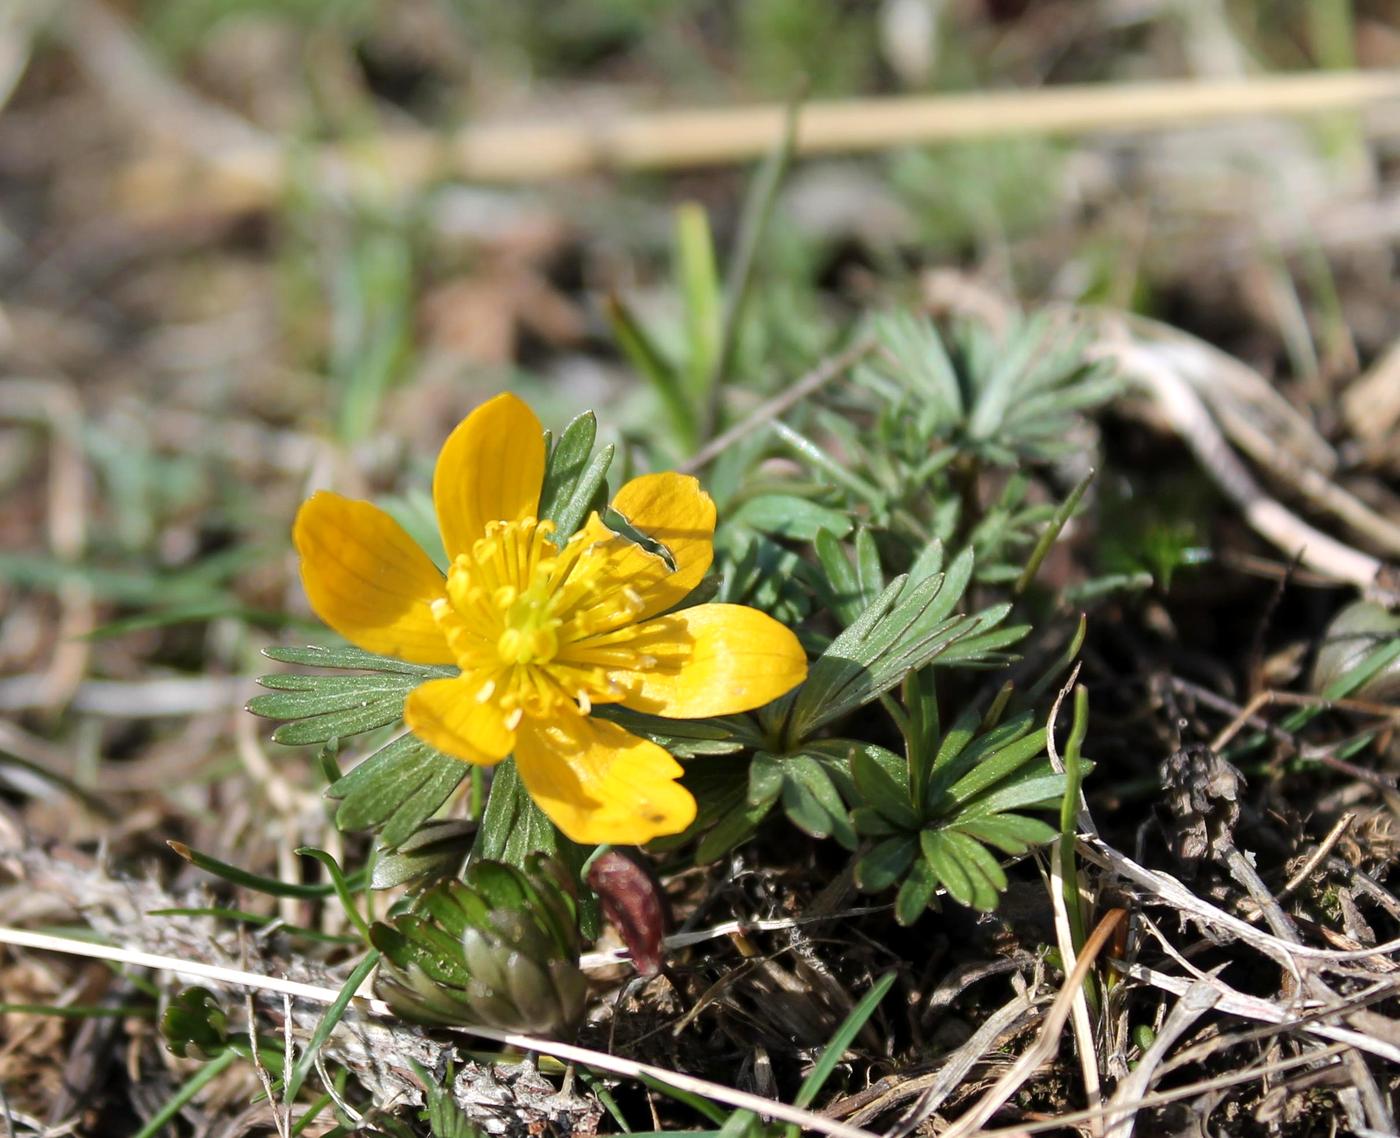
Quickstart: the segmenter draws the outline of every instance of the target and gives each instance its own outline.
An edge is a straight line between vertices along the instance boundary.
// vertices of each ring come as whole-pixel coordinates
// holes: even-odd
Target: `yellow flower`
[[[491,765],[513,753],[526,790],[565,835],[582,843],[638,844],[683,830],[695,818],[694,798],[676,781],[683,769],[665,749],[589,712],[607,702],[667,718],[700,718],[754,709],[784,694],[806,677],[806,656],[791,631],[758,610],[730,604],[701,604],[665,615],[698,584],[711,564],[716,507],[694,478],[671,473],[640,476],[621,487],[612,506],[635,529],[666,548],[669,559],[609,529],[596,513],[562,547],[553,541],[553,524],[536,518],[547,457],[541,424],[516,396],[501,395],[476,408],[450,435],[437,459],[433,485],[434,504],[449,565],[446,577],[395,521],[375,506],[321,490],[302,505],[293,528],[305,588],[315,613],[342,636],[367,651],[426,665],[457,665],[460,676],[426,681],[409,694],[404,711],[408,728],[434,748],[468,762]]]

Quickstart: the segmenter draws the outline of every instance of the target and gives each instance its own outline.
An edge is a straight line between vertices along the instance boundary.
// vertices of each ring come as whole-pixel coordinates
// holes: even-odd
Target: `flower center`
[[[511,665],[547,664],[555,658],[559,647],[558,631],[561,621],[552,612],[548,580],[539,580],[511,602],[504,612],[505,627],[497,641],[497,648],[502,664]]]
[[[524,715],[547,717],[561,712],[588,713],[593,703],[617,701],[623,693],[612,672],[650,666],[655,661],[629,646],[644,601],[617,572],[620,537],[598,542],[580,533],[561,548],[552,541],[553,524],[525,517],[514,522],[492,522],[468,552],[458,555],[449,570],[445,596],[434,603],[433,613],[478,701],[498,705],[512,729]]]

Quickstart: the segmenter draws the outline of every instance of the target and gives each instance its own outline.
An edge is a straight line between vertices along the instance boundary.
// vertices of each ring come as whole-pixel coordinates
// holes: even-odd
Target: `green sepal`
[[[602,509],[606,496],[606,477],[615,449],[610,445],[593,455],[597,427],[595,415],[589,410],[570,422],[551,449],[546,466],[539,506],[539,518],[555,522],[555,539],[561,543],[573,535],[593,509]]]

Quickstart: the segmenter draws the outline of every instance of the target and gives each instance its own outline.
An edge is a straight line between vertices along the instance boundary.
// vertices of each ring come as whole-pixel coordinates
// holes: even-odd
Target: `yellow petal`
[[[642,596],[645,606],[637,619],[644,619],[673,607],[697,586],[712,562],[716,511],[713,501],[695,478],[670,472],[640,476],[622,486],[611,505],[637,530],[667,548],[675,567],[674,573],[663,558],[626,539],[617,536],[594,514],[586,527],[594,541],[611,540],[617,554],[611,572]]]
[[[512,521],[537,514],[546,458],[541,424],[530,408],[516,396],[506,393],[481,404],[454,429],[439,454],[434,474],[433,497],[443,542],[449,559],[469,550],[474,542],[483,537],[489,521]]]
[[[677,781],[683,769],[667,751],[608,721],[566,714],[547,721],[524,720],[518,730],[514,753],[519,774],[531,797],[567,837],[579,843],[643,844],[655,837],[681,832],[695,819],[695,799]]]
[[[456,661],[431,614],[431,602],[445,595],[444,576],[397,522],[374,505],[321,490],[301,505],[294,524],[293,539],[301,558],[301,577],[313,610],[329,626],[361,649],[420,664],[448,664]]]
[[[494,704],[481,702],[476,697],[480,685],[461,677],[428,681],[414,689],[405,700],[404,716],[407,726],[418,737],[444,753],[469,762],[486,765],[497,763],[508,754],[514,744],[514,733],[505,727],[501,710]]]
[[[807,658],[793,631],[755,608],[729,604],[704,604],[685,609],[641,626],[627,646],[655,659],[655,664],[635,672],[611,674],[627,691],[621,702],[625,707],[669,718],[700,718],[755,709],[786,693],[807,677]]]

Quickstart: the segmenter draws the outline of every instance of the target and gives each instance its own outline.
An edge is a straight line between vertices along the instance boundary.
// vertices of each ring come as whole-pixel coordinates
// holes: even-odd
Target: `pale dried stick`
[[[187,716],[241,708],[256,691],[250,677],[204,676],[170,676],[143,680],[88,680],[77,686],[69,702],[72,710],[99,716],[126,718]],[[0,680],[0,711],[22,711],[45,707],[44,675],[25,674]]]
[[[650,1078],[679,1089],[838,1138],[876,1138],[870,1132],[833,1120],[819,1114],[682,1073],[573,1045],[487,1027],[462,1026],[451,1029],[508,1046],[603,1070],[627,1078]],[[58,952],[152,968],[180,975],[199,977],[250,990],[276,992],[322,1004],[334,1003],[341,993],[332,988],[291,981],[230,968],[0,926],[0,943]],[[383,1018],[396,1018],[391,1008],[380,999],[357,996],[351,1003],[360,1012]]]
[[[1247,523],[1264,538],[1305,565],[1336,580],[1354,585],[1370,594],[1387,589],[1379,579],[1384,566],[1380,560],[1344,544],[1301,520],[1262,490],[1229,445],[1199,395],[1150,344],[1106,341],[1096,346],[1094,354],[1116,363],[1123,373],[1146,390],[1196,456],[1218,487],[1239,506]]]
[[[44,0],[12,0],[0,13],[0,111],[7,104],[29,64],[35,39],[41,30],[41,16],[47,17],[49,9]]]
[[[917,1093],[921,1096],[907,1114],[890,1130],[888,1138],[907,1138],[937,1111],[947,1097],[957,1088],[974,1065],[991,1054],[1000,1039],[1036,1013],[1036,1005],[1024,996],[1018,996],[989,1015],[974,1033],[946,1059],[937,1071],[908,1080],[851,1116],[851,1123],[861,1125],[874,1120],[894,1103]]]
[[[1082,982],[1073,991],[1072,1022],[1084,1085],[1085,1097],[1089,1109],[1097,1111],[1103,1103],[1097,1050],[1084,987]],[[1061,844],[1064,840],[1062,835],[1052,842],[1048,857],[1049,889],[1057,943],[1065,968],[1073,972],[1078,964],[1065,896],[1066,883],[1062,871]],[[1103,1119],[1096,1113],[1089,1121],[1090,1133],[1097,1136],[1103,1134]]]
[[[1279,891],[1278,898],[1281,900],[1289,896],[1304,883],[1330,854],[1337,844],[1354,823],[1358,815],[1355,811],[1348,811],[1342,815],[1304,862]]]
[[[1325,965],[1365,959],[1400,951],[1400,937],[1367,949],[1338,951],[1284,941],[1198,897],[1177,879],[1162,871],[1147,869],[1098,838],[1080,836],[1079,852],[1085,857],[1141,887],[1157,902],[1187,914],[1194,920],[1228,933],[1275,959],[1290,970],[1301,986],[1302,978],[1300,962]]]
[[[1106,1138],[1130,1138],[1136,1117],[1158,1068],[1178,1039],[1218,1002],[1221,994],[1208,984],[1197,982],[1191,985],[1173,1007],[1153,1042],[1127,1077],[1119,1083],[1108,1105]]]
[[[1079,881],[1067,882],[1064,875],[1064,834],[1051,844],[1048,857],[1049,888],[1058,947],[1066,970],[1074,970],[1076,963],[1073,929],[1066,899],[1066,888],[1072,888],[1078,904],[1080,889]],[[1086,997],[1082,984],[1075,994],[1072,1020],[1088,1106],[1095,1111],[1101,1105],[1102,1097],[1097,1050]],[[1050,712],[1046,735],[1047,754],[1053,770],[1062,774],[1065,769],[1055,737],[1060,708],[1076,683],[1082,665],[1077,663],[1059,692]],[[1077,820],[1087,832],[1096,833],[1081,789],[1076,806]],[[1090,1132],[1095,1135],[1102,1134],[1102,1119],[1096,1116],[1090,1122]]]
[[[1153,1092],[1125,1105],[1136,1112],[1143,1108],[1166,1105],[1192,1099],[1205,1092],[1233,1087],[1273,1074],[1320,1063],[1336,1057],[1344,1046],[1340,1044],[1328,1044],[1303,1054],[1285,1057],[1246,1069],[1182,1085],[1167,1091]],[[983,1129],[977,1138],[1012,1138],[1054,1130],[1062,1130],[1088,1118],[1092,1112],[1079,1110],[1065,1113],[1057,1113],[1051,1118],[1036,1122],[1024,1122],[1008,1127]]]
[[[1314,72],[1236,80],[1081,85],[963,95],[908,96],[808,102],[803,108],[795,146],[799,155],[866,152],[907,145],[1007,136],[1157,130],[1258,115],[1314,115],[1331,109],[1361,108],[1400,96],[1400,74],[1378,72]],[[342,192],[370,189],[409,192],[440,177],[479,182],[528,182],[573,176],[601,169],[676,169],[747,161],[768,154],[783,135],[786,109],[781,103],[708,110],[679,110],[561,119],[483,123],[446,136],[419,131],[380,136],[372,147],[327,147],[308,159],[319,183]],[[291,167],[291,156],[258,143],[220,152],[212,166],[166,157],[135,167],[125,179],[123,198],[134,208],[167,209],[197,200],[203,210],[255,209],[274,200]]]
[[[56,559],[68,565],[80,561],[85,550],[87,521],[86,476],[81,445],[82,409],[75,387],[63,379],[11,379],[0,382],[0,417],[43,422],[50,432],[50,450],[47,518],[49,542]],[[61,609],[52,657],[45,672],[36,678],[33,689],[34,705],[46,710],[68,703],[81,683],[91,657],[88,636],[95,627],[95,604],[89,582],[75,573],[67,573],[60,579],[55,590]]]
[[[257,153],[259,166],[267,169],[268,157],[278,151],[273,139],[224,107],[206,100],[165,72],[130,28],[99,0],[68,0],[61,15],[60,29],[81,69],[112,105],[140,123],[141,127],[208,161],[221,161],[224,155],[239,152],[245,164]]]
[[[1091,310],[1110,330],[1127,327],[1135,340],[1149,345],[1160,354],[1208,405],[1228,437],[1252,456],[1262,449],[1286,456],[1295,463],[1331,475],[1340,464],[1335,450],[1301,411],[1288,401],[1264,375],[1237,357],[1184,330],[1144,316],[1111,311]]]
[[[973,1108],[944,1133],[944,1138],[963,1138],[978,1131],[994,1113],[1002,1107],[1043,1062],[1054,1055],[1061,1033],[1084,982],[1099,953],[1127,914],[1125,910],[1115,909],[1105,915],[1086,942],[1079,960],[1067,977],[1064,986],[1049,1010],[1035,1041],[985,1094]]]
[[[1207,980],[1220,991],[1221,997],[1217,1004],[1217,1010],[1260,1022],[1274,1024],[1325,1038],[1374,1055],[1393,1063],[1400,1063],[1400,1047],[1377,1036],[1316,1021],[1316,1015],[1332,1016],[1340,1013],[1338,1008],[1311,1009],[1304,1015],[1294,1015],[1270,1001],[1244,994],[1213,978],[1200,974],[1193,979],[1170,975],[1140,964],[1118,964],[1126,976],[1165,991],[1181,995],[1197,980]]]
[[[809,397],[851,368],[874,347],[873,338],[864,337],[842,352],[821,362],[779,394],[759,405],[744,420],[718,435],[677,468],[680,473],[691,474],[701,469],[735,444]]]

